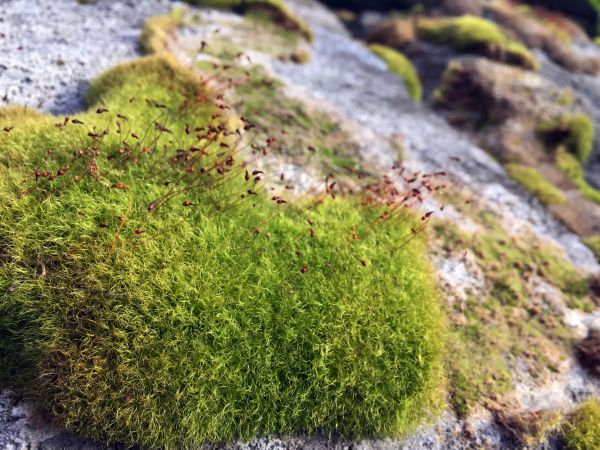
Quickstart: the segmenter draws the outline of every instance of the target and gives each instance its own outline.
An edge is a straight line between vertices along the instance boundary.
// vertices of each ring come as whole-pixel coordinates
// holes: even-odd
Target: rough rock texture
[[[59,450],[66,449],[97,450],[102,448],[111,449],[109,447],[94,443],[68,433],[51,425],[46,417],[29,404],[22,401],[18,395],[10,391],[2,391],[0,395],[0,448],[8,450],[29,449]]]
[[[117,1],[103,0],[90,4],[81,4],[75,0],[2,0],[0,4],[0,52],[3,56],[0,60],[0,105],[19,104],[55,113],[71,113],[82,108],[88,80],[118,62],[138,55],[138,39],[143,21],[147,17],[163,13],[169,10],[173,2],[169,0],[138,1],[132,0]]]

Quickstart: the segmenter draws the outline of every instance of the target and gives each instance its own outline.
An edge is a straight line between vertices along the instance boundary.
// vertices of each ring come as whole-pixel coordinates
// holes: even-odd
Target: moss
[[[575,96],[574,92],[570,89],[565,89],[559,96],[557,100],[559,105],[568,107],[573,105],[575,101]]]
[[[490,57],[535,70],[539,69],[539,63],[535,57],[521,42],[507,37],[499,26],[488,20],[475,16],[466,15],[455,18],[434,18],[420,19],[416,24],[416,31],[420,37],[435,43],[449,45],[460,51],[473,51]]]
[[[600,448],[600,403],[596,398],[591,398],[580,405],[577,410],[573,413],[568,421],[564,426],[564,436],[568,450],[595,450]]]
[[[568,176],[568,177],[584,196],[586,198],[597,203],[600,203],[600,192],[588,183],[585,178],[585,172],[579,160],[562,147],[557,150],[556,157],[556,164],[559,169]]]
[[[399,248],[415,224],[410,214],[381,222],[381,207],[361,205],[360,198],[344,197],[317,202],[309,198],[294,204],[278,204],[261,180],[246,179],[247,159],[257,159],[236,146],[238,134],[215,106],[214,96],[189,72],[156,55],[115,68],[92,83],[90,110],[67,119],[51,117],[20,125],[0,139],[0,379],[41,403],[67,428],[95,439],[154,448],[186,448],[202,444],[252,438],[258,435],[324,431],[349,436],[395,436],[411,429],[437,408],[442,383],[443,317],[438,304],[433,272],[424,257],[426,250],[422,235]],[[210,130],[211,138],[196,136]],[[190,126],[204,130],[186,133]]]
[[[157,16],[151,17],[145,20],[139,41],[141,47],[144,52],[149,54],[163,52],[167,50],[168,37],[173,34],[176,29],[182,25],[183,21],[183,10],[175,7],[169,15]]]
[[[516,181],[540,200],[543,204],[561,204],[566,202],[566,198],[564,194],[545,178],[539,171],[534,168],[516,164],[507,164],[505,167],[509,175]]]
[[[596,236],[592,236],[585,239],[584,242],[592,251],[598,260],[599,262],[600,260],[600,235],[594,235]]]
[[[310,62],[311,56],[310,51],[304,48],[302,48],[292,53],[291,57],[290,57],[293,62],[299,64],[306,64]]]
[[[35,120],[40,118],[44,115],[33,109],[24,106],[16,105],[13,105],[0,108],[0,123],[2,127],[15,125],[23,121]]]
[[[314,38],[313,34],[307,23],[293,13],[283,0],[188,0],[188,2],[201,6],[219,8],[229,8],[237,10],[244,13],[256,11],[263,12],[270,15],[275,23],[285,28],[299,33],[311,43]]]
[[[339,121],[329,114],[310,105],[297,98],[288,96],[280,81],[270,76],[262,67],[256,66],[246,67],[231,67],[226,73],[227,79],[232,79],[238,86],[232,94],[232,104],[241,115],[252,118],[257,138],[265,140],[271,136],[277,139],[271,148],[277,156],[283,156],[289,162],[303,166],[306,170],[312,170],[325,176],[329,174],[346,176],[350,173],[363,177],[369,175],[369,163],[360,151],[359,143],[343,129]],[[212,77],[215,71],[211,63],[202,63],[200,68]]]
[[[472,407],[479,403],[481,399],[490,393],[501,395],[508,392],[512,385],[512,377],[502,353],[503,349],[497,349],[494,338],[490,333],[491,329],[478,325],[476,320],[464,327],[456,327],[449,348],[448,354],[452,356],[449,362],[450,370],[449,386],[451,401],[458,415],[464,417],[468,415]]]
[[[538,131],[549,141],[555,145],[565,145],[580,161],[586,162],[593,149],[595,134],[595,127],[593,121],[585,114],[567,114],[542,122],[538,127]]]
[[[420,102],[422,98],[422,85],[418,74],[410,60],[403,54],[391,48],[377,44],[372,44],[369,47],[373,52],[384,60],[387,64],[389,69],[403,79],[404,82],[409,94],[414,101]]]
[[[549,355],[568,353],[571,347],[571,331],[562,323],[563,313],[561,308],[553,304],[539,304],[531,292],[531,280],[541,279],[565,293],[571,300],[586,309],[593,305],[590,298],[588,281],[566,258],[558,249],[540,242],[533,236],[513,236],[497,223],[493,214],[472,204],[457,203],[460,195],[448,192],[449,200],[481,226],[480,231],[466,233],[449,221],[439,221],[434,225],[442,250],[451,258],[460,258],[480,268],[485,276],[483,286],[460,301],[455,299],[450,315],[452,323],[448,355],[450,401],[459,415],[467,415],[475,405],[485,404],[487,398],[498,402],[512,387],[511,367],[525,360],[531,376],[535,378],[555,370],[559,362]],[[470,271],[473,266],[466,264]]]

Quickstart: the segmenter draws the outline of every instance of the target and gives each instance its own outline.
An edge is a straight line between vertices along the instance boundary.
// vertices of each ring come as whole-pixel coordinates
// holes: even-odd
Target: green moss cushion
[[[92,84],[90,110],[70,119],[21,115],[13,130],[0,138],[0,379],[46,406],[54,418],[69,429],[98,440],[165,448],[181,448],[207,442],[221,442],[267,434],[325,431],[350,436],[398,436],[435,412],[440,391],[443,324],[433,277],[422,238],[410,239],[414,218],[404,214],[380,221],[381,206],[361,204],[357,198],[307,199],[291,205],[276,201],[236,151],[235,122],[207,99],[211,94],[193,76],[163,57],[150,57],[114,69]],[[198,137],[213,128],[214,142]],[[11,113],[0,116],[3,125],[12,123]]]

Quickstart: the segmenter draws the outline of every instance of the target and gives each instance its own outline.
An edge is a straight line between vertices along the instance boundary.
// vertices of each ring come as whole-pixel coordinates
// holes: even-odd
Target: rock
[[[413,23],[409,20],[399,20],[395,19],[385,21],[373,29],[367,37],[367,41],[373,43],[377,43],[401,50],[405,48],[408,44],[412,43],[417,39]]]
[[[536,73],[497,63],[481,58],[465,58],[449,64],[442,84],[434,96],[434,101],[444,112],[450,123],[469,133],[480,146],[485,148],[503,163],[516,163],[535,168],[547,179],[566,194],[567,202],[550,205],[549,210],[561,221],[582,237],[591,236],[600,233],[600,206],[584,197],[567,176],[555,166],[554,143],[549,143],[539,132],[540,125],[552,118],[584,112],[582,103],[572,92],[555,84]]]
[[[564,36],[560,35],[558,30],[563,31],[568,39],[572,33],[578,40],[589,41],[586,34],[574,23],[565,18],[559,18],[565,23],[560,27],[553,28],[538,19],[521,13],[513,7],[503,3],[491,3],[486,5],[485,11],[493,20],[512,32],[529,47],[542,49],[555,61],[562,66],[567,68],[571,71],[590,74],[596,74],[600,72],[600,58],[580,56],[565,40]]]

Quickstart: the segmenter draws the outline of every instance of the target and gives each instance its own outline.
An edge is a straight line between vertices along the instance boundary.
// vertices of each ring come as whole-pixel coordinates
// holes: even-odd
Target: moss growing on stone
[[[169,37],[183,22],[182,11],[176,7],[169,15],[156,16],[146,19],[143,26],[142,33],[139,40],[142,50],[147,54],[164,52],[168,50],[167,44]]]
[[[600,401],[595,398],[591,398],[580,405],[564,426],[564,436],[568,450],[597,450],[600,446]]]
[[[585,173],[580,161],[563,147],[561,147],[557,150],[556,157],[556,166],[567,176],[586,198],[597,203],[600,203],[600,191],[599,191],[589,184],[585,178]]]
[[[291,53],[290,58],[294,63],[301,64],[307,64],[311,59],[311,55],[310,51],[305,48],[301,48]]]
[[[558,362],[554,355],[569,352],[572,344],[570,331],[563,323],[563,309],[553,304],[542,304],[531,293],[532,286],[540,279],[565,293],[569,301],[578,302],[584,309],[592,305],[587,278],[578,271],[558,249],[541,242],[532,235],[522,236],[512,235],[498,223],[493,214],[471,204],[461,204],[458,208],[474,220],[481,229],[467,233],[451,222],[441,221],[434,225],[445,255],[454,263],[456,259],[473,262],[465,265],[466,269],[479,268],[484,275],[481,286],[467,295],[464,300],[453,299],[449,314],[452,323],[449,347],[449,387],[451,403],[459,415],[467,415],[477,405],[485,404],[485,400],[491,398],[497,401],[512,388],[511,367],[525,358],[530,375],[535,378],[556,370]],[[460,195],[447,194],[454,200],[453,204],[458,206]]]
[[[544,177],[537,169],[517,164],[507,164],[505,167],[509,175],[516,181],[535,196],[541,202],[545,204],[561,204],[566,202],[566,198],[564,194]]]
[[[489,57],[534,70],[539,69],[539,63],[535,57],[521,42],[507,37],[499,26],[488,20],[475,16],[466,15],[454,18],[426,18],[416,21],[416,31],[421,38],[428,40],[437,44],[449,45],[460,51],[477,52]]]
[[[297,32],[303,36],[311,43],[314,38],[313,34],[307,23],[293,13],[283,0],[188,0],[188,2],[200,6],[219,8],[230,8],[244,13],[249,12],[262,12],[271,16],[273,21],[284,28]]]
[[[600,235],[594,235],[596,236],[589,237],[584,240],[584,242],[592,251],[598,260],[599,262],[600,260]]]
[[[90,109],[70,118],[44,117],[0,135],[0,379],[41,403],[67,428],[100,441],[167,449],[252,438],[256,435],[325,432],[350,437],[399,435],[421,422],[428,412],[436,409],[442,383],[441,357],[444,327],[431,267],[424,258],[426,248],[420,236],[401,246],[416,222],[409,214],[381,222],[381,207],[364,207],[355,196],[315,202],[309,198],[294,204],[276,203],[258,173],[253,173],[236,144],[240,133],[236,120],[215,106],[216,98],[195,76],[164,57],[150,57],[115,68],[91,83]]]
[[[563,145],[582,162],[586,162],[593,149],[595,134],[595,127],[593,122],[589,116],[581,113],[575,114],[567,114],[542,122],[538,127],[538,131],[549,141],[554,145]]]
[[[417,102],[420,102],[422,98],[422,85],[418,74],[410,60],[403,54],[391,48],[377,44],[372,44],[369,47],[373,52],[384,60],[387,64],[389,69],[400,77],[404,82],[408,92],[412,99]]]

